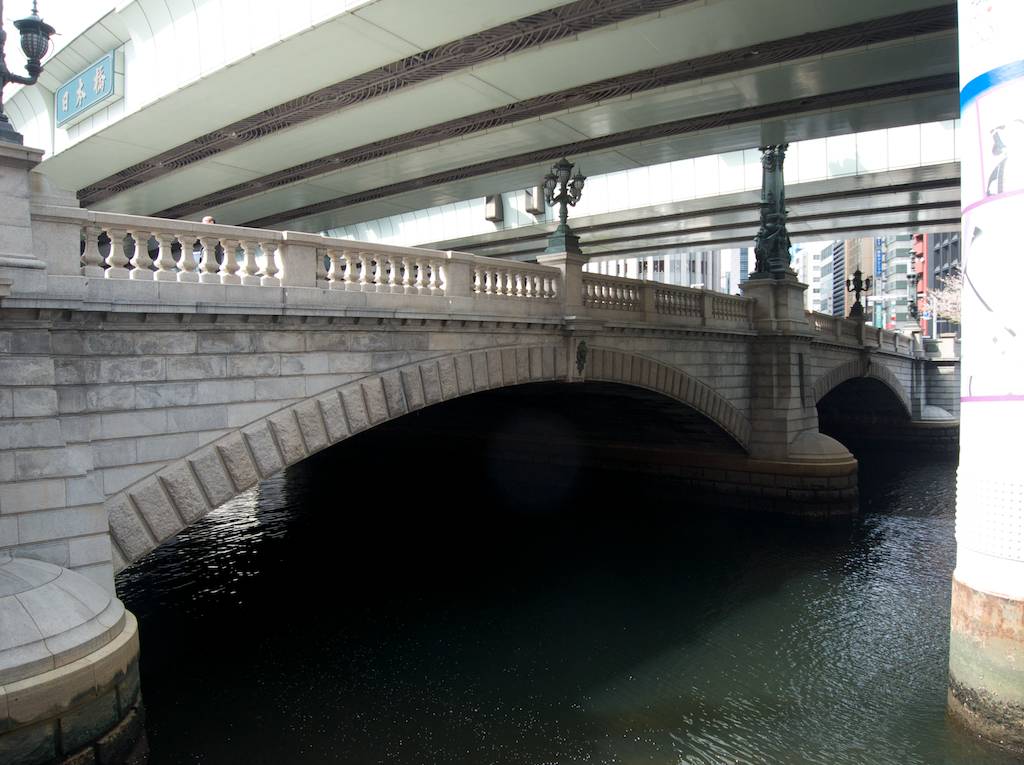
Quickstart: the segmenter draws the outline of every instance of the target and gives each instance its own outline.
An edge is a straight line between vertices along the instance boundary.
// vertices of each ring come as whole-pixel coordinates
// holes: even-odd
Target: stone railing
[[[412,309],[424,298],[463,299],[458,308],[486,313],[496,306],[499,313],[561,315],[562,271],[551,266],[503,261],[461,253],[358,242],[298,232],[257,229],[91,211],[68,207],[32,205],[32,224],[37,253],[51,276],[86,276],[98,298],[132,303],[140,289],[101,287],[109,282],[160,284],[160,298],[171,303],[201,300],[210,304],[283,302],[276,293],[253,290],[258,287],[315,288],[321,294],[292,292],[289,304],[314,301],[319,307],[356,305],[382,309]],[[340,297],[338,293],[361,293],[361,298]],[[206,292],[201,285],[219,286],[220,290]],[[200,285],[190,291],[184,285]]]
[[[50,281],[46,295],[34,294],[35,305],[53,307],[72,299],[107,305],[119,310],[227,310],[345,311],[352,309],[402,313],[513,316],[551,318],[580,315],[599,320],[745,331],[753,330],[753,299],[646,281],[583,272],[579,258],[537,265],[454,252],[367,243],[309,234],[110,213],[37,203],[30,210],[36,252],[50,276],[84,278]]]
[[[918,354],[920,343],[913,337],[867,325],[859,321],[808,311],[806,314],[809,328],[814,334],[827,336],[830,340],[841,344],[883,350],[903,355],[913,356]]]
[[[582,290],[581,301],[589,315],[614,321],[619,320],[679,326],[710,327],[737,330],[752,330],[753,299],[731,296],[704,290],[641,280],[584,272],[582,276]]]
[[[584,306],[588,308],[633,312],[638,312],[643,310],[641,291],[644,282],[626,278],[588,273],[584,273],[582,278],[583,288],[582,301]]]

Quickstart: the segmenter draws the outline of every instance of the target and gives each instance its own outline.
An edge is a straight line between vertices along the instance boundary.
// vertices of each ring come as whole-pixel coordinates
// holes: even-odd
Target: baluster
[[[260,283],[263,286],[280,286],[280,280],[275,275],[280,272],[276,262],[277,250],[277,242],[273,241],[264,241],[259,243],[263,252],[264,260]]]
[[[204,236],[199,239],[202,249],[199,278],[199,283],[220,284],[219,267],[216,258],[216,249],[219,242],[219,238],[208,236]]]
[[[124,252],[124,241],[126,234],[125,230],[113,229],[108,229],[108,235],[110,239],[110,247],[106,262],[108,266],[104,273],[104,278],[115,279],[129,279],[129,271],[127,267],[129,261]]]
[[[472,289],[475,294],[479,294],[483,292],[484,288],[483,283],[482,269],[478,266],[474,264],[473,269],[473,285]]]
[[[342,249],[341,254],[345,266],[344,283],[344,289],[347,291],[359,291],[360,287],[356,273],[357,269],[357,255],[352,250],[346,249]]]
[[[428,264],[430,269],[430,273],[428,286],[431,295],[443,295],[442,283],[440,277],[440,265],[439,261],[431,259]]]
[[[415,294],[416,290],[415,283],[415,263],[413,259],[403,255],[402,262],[404,272],[402,282],[402,292],[405,294]]]
[[[535,276],[531,273],[528,272],[524,274],[525,285],[524,283],[524,297],[531,298],[535,297],[534,286],[535,288],[534,280]]]
[[[403,281],[404,275],[404,258],[400,256],[395,256],[390,258],[391,268],[388,281],[388,289],[391,294],[402,294],[404,291]]]
[[[371,264],[370,255],[365,252],[359,252],[358,257],[360,265],[359,286],[361,292],[372,291],[372,277],[370,265]]]
[[[157,270],[153,277],[157,281],[176,281],[175,264],[172,254],[172,249],[175,238],[173,234],[163,233],[156,233],[155,236],[158,242],[159,247],[158,256],[156,263]]]
[[[330,262],[330,266],[326,275],[329,289],[336,290],[345,288],[342,271],[342,254],[337,250],[328,248],[327,253]]]
[[[415,283],[417,294],[429,294],[429,289],[427,281],[427,275],[424,261],[420,258],[416,258],[415,263],[417,271],[416,283]]]
[[[221,241],[222,249],[222,257],[223,261],[221,265],[220,276],[221,283],[227,285],[239,285],[241,282],[241,278],[237,273],[240,269],[237,252],[239,244],[238,240],[231,240],[225,239]]]
[[[259,266],[256,255],[258,244],[254,241],[243,240],[241,244],[243,251],[243,262],[241,280],[241,284],[245,286],[259,286],[261,282],[259,274]]]
[[[92,277],[102,277],[104,272],[103,265],[103,259],[99,251],[98,242],[98,238],[102,231],[102,229],[92,226],[86,226],[84,229],[84,251],[81,260],[82,263],[81,272],[83,276]]]
[[[492,294],[492,274],[490,268],[481,267],[481,272],[483,281],[482,290],[483,294],[488,295]]]
[[[176,238],[179,244],[180,249],[178,263],[177,281],[194,283],[198,282],[199,278],[197,271],[197,264],[194,255],[193,248],[194,236],[186,234],[175,234]]]
[[[130,262],[133,267],[130,273],[130,279],[135,280],[153,280],[153,273],[151,270],[153,263],[152,259],[148,253],[148,241],[150,233],[146,231],[133,231],[128,233],[133,237],[135,244],[133,257]]]
[[[374,292],[384,292],[388,291],[387,280],[388,282],[387,269],[387,257],[382,254],[375,254],[375,266],[373,274]]]

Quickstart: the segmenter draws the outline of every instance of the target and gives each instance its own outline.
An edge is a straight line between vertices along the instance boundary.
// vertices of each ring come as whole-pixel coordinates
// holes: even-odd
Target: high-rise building
[[[820,288],[819,301],[815,309],[826,314],[833,314],[833,258],[835,242],[829,242],[819,253],[819,284]]]
[[[832,248],[832,289],[831,312],[833,316],[842,317],[847,316],[846,303],[846,297],[847,293],[845,285],[846,273],[846,241],[840,240],[833,243]]]

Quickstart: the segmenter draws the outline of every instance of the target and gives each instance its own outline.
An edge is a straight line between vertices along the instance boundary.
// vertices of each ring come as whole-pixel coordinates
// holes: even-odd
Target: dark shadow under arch
[[[651,391],[685,405],[718,427],[738,449],[745,449],[751,432],[748,419],[710,386],[680,370],[647,357],[595,347],[582,377],[571,374],[565,342],[532,346],[505,347],[468,351],[410,364],[373,374],[281,409],[172,462],[106,501],[113,547],[114,569],[119,571],[218,506],[280,470],[364,430],[439,403],[490,390],[558,381],[579,385],[586,382],[615,383]]]

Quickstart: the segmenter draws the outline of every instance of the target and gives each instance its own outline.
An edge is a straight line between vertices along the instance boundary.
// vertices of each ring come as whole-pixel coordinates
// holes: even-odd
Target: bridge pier
[[[830,507],[828,515],[857,513],[857,460],[841,443],[819,431],[817,411],[811,384],[810,346],[813,335],[809,330],[803,306],[803,294],[807,287],[789,273],[783,279],[753,277],[741,285],[744,295],[755,298],[753,324],[759,335],[751,347],[751,435],[749,449],[752,458],[771,461],[776,464],[779,474],[797,482],[805,477],[814,488],[809,505],[820,515],[823,504]],[[793,493],[792,498],[805,497],[804,493]]]

